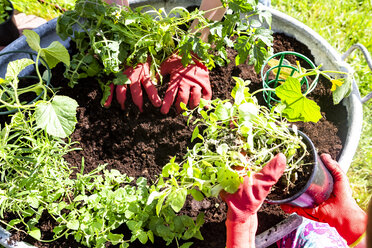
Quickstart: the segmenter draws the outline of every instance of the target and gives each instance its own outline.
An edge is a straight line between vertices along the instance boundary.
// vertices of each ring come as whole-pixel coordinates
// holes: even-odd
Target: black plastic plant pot
[[[14,8],[12,4],[9,0],[5,0],[8,2],[9,2],[12,9],[13,10],[9,11],[9,15],[7,19],[4,22],[0,23],[0,46],[6,46],[19,37],[19,31],[14,22],[13,17],[14,12]]]
[[[310,138],[301,131],[297,131],[298,133],[303,139],[314,161],[312,170],[308,181],[304,187],[296,193],[290,197],[285,199],[276,200],[266,199],[267,202],[271,204],[287,204],[299,207],[310,208],[314,207],[320,204],[328,199],[333,190],[333,177],[323,163],[317,153],[314,145]]]

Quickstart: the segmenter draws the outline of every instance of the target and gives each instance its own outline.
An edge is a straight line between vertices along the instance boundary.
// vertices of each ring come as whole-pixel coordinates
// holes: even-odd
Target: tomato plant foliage
[[[258,8],[255,1],[228,0],[224,2],[225,7],[228,6],[223,21],[211,21],[204,18],[205,11],[196,10],[189,12],[186,8],[178,7],[171,9],[168,13],[163,9],[158,10],[150,6],[144,6],[132,9],[115,5],[109,5],[99,0],[84,1],[77,0],[75,10],[67,12],[58,19],[57,32],[62,39],[72,38],[78,51],[72,58],[71,65],[67,67],[65,75],[70,81],[69,85],[72,87],[77,84],[79,79],[90,76],[97,76],[105,79],[104,84],[108,85],[118,76],[125,66],[136,66],[136,64],[145,62],[149,56],[151,60],[150,68],[155,81],[161,63],[174,52],[178,52],[182,57],[182,64],[192,63],[192,58],[196,55],[209,69],[219,65],[224,65],[227,60],[226,47],[231,47],[237,50],[239,55],[236,61],[238,65],[248,60],[250,64],[254,64],[257,72],[269,53],[272,42],[271,31],[263,26],[266,22],[270,25],[271,20],[268,12],[262,11]],[[199,32],[205,28],[209,28],[210,32],[207,43],[202,40]],[[198,21],[193,32],[189,30],[192,21]]]

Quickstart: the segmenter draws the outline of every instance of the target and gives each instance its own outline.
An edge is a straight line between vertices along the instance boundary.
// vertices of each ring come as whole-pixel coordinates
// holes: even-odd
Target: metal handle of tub
[[[363,54],[371,71],[372,71],[372,59],[370,54],[365,46],[359,43],[352,45],[341,57],[342,60],[345,60],[354,50],[359,49]],[[372,99],[372,92],[371,92],[361,99],[361,101],[363,104],[369,100]]]

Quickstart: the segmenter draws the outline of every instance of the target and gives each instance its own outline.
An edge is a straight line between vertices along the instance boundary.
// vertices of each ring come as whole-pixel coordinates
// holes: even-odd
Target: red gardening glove
[[[122,73],[126,75],[131,82],[130,87],[133,103],[139,108],[140,112],[144,111],[143,110],[143,92],[141,87],[141,83],[144,88],[153,106],[157,107],[161,107],[161,100],[159,96],[156,88],[154,84],[152,83],[150,73],[150,59],[148,59],[146,63],[138,64],[135,68],[129,67]],[[126,108],[125,107],[127,85],[116,85],[116,98],[122,109]],[[109,98],[105,101],[104,107],[109,107],[111,104],[113,96],[114,86],[113,84],[110,84],[110,94]]]
[[[366,213],[359,207],[354,199],[353,200],[351,189],[347,177],[341,169],[336,161],[332,160],[330,155],[322,153],[321,158],[324,164],[332,174],[334,181],[333,191],[329,199],[318,206],[314,208],[301,208],[283,204],[281,207],[285,212],[290,213],[294,212],[302,216],[315,221],[328,223],[330,226],[335,227],[338,232],[347,242],[350,245],[357,241],[366,231],[367,219]]]
[[[209,79],[209,72],[205,65],[204,65],[196,59],[194,59],[195,64],[190,64],[186,67],[184,67],[181,61],[181,57],[175,54],[174,54],[163,62],[160,67],[160,73],[163,75],[170,74],[170,82],[163,101],[161,109],[161,113],[166,114],[169,112],[170,108],[174,101],[178,92],[178,96],[175,105],[178,114],[181,112],[180,102],[188,104],[191,109],[196,107],[199,104],[202,93],[205,100],[210,100],[212,96],[212,92]]]
[[[244,181],[236,193],[232,194],[226,193],[225,191],[221,192],[222,199],[227,203],[228,207],[226,224],[227,230],[227,237],[226,248],[251,248],[255,247],[255,234],[257,230],[258,221],[257,218],[257,212],[258,210],[269,193],[272,185],[274,185],[284,172],[286,165],[286,157],[281,153],[279,153],[265,166],[263,168],[260,172],[253,175],[252,180],[246,176],[244,177]]]

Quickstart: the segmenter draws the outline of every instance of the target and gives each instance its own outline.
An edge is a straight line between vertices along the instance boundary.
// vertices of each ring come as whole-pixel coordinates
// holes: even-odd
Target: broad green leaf
[[[24,30],[23,33],[25,35],[26,39],[26,41],[30,47],[32,49],[37,52],[41,49],[40,44],[40,37],[35,31],[31,30]]]
[[[75,125],[77,121],[76,116],[76,109],[78,106],[77,102],[73,99],[66,96],[60,96],[56,95],[51,102],[43,102],[39,103],[36,107],[35,113],[36,117],[36,122],[38,127],[46,130],[48,134],[59,137],[64,138],[70,135],[74,131]]]
[[[68,228],[72,230],[78,230],[79,228],[79,221],[76,219],[73,220],[67,223],[66,227],[67,225],[67,229]]]
[[[346,75],[348,76],[344,79],[342,80],[344,81],[340,86],[338,85],[332,93],[333,97],[333,102],[335,105],[340,103],[344,98],[349,96],[352,90],[352,83],[353,79],[352,75]]]
[[[34,61],[30,59],[24,58],[22,59],[16,60],[9,63],[7,67],[7,71],[5,77],[5,79],[10,80],[16,79],[20,72],[28,66],[35,63],[34,62]]]
[[[30,231],[28,233],[30,236],[38,240],[40,240],[41,236],[41,232],[39,228],[35,227],[32,227]]]
[[[183,206],[186,200],[187,193],[187,189],[183,188],[181,188],[174,191],[169,195],[167,200],[172,208],[175,212],[179,212]]]
[[[286,108],[283,111],[283,115],[290,121],[299,121],[308,122],[310,121],[315,122],[319,121],[321,117],[320,108],[314,101],[308,99],[302,94],[301,90],[301,86],[299,80],[291,77],[289,77],[283,84],[277,87],[275,91],[277,96],[281,99],[282,103],[286,104]]]
[[[42,48],[41,52],[41,56],[45,59],[49,67],[52,68],[56,66],[59,62],[63,62],[65,65],[69,66],[70,64],[70,58],[69,54],[67,50],[60,42],[56,41],[54,41],[46,48]]]

